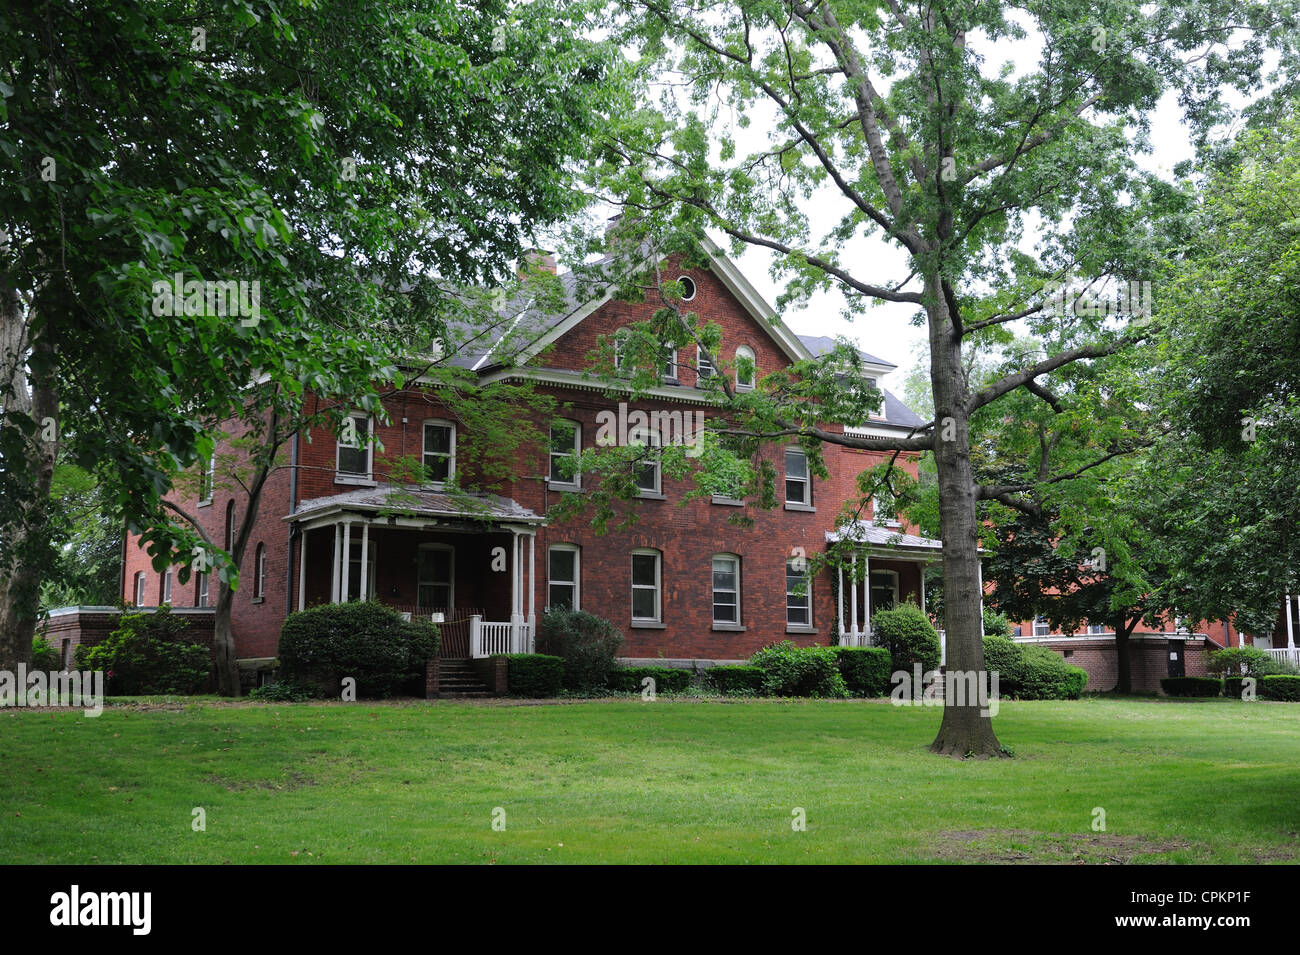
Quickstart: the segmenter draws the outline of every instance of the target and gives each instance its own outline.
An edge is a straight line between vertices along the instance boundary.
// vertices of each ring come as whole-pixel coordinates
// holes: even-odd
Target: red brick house
[[[651,466],[641,471],[640,521],[629,530],[598,536],[584,520],[556,524],[546,517],[563,493],[583,493],[584,475],[566,479],[547,454],[518,462],[513,475],[488,494],[450,494],[440,485],[400,486],[387,480],[389,460],[417,455],[436,478],[456,474],[459,453],[476,438],[417,385],[386,399],[387,422],[355,416],[358,434],[374,432],[382,446],[348,446],[324,428],[291,441],[289,466],[276,473],[266,487],[235,597],[232,625],[241,666],[264,671],[276,657],[279,630],[289,611],[368,595],[411,614],[443,615],[445,658],[531,650],[538,617],[547,606],[573,606],[610,619],[625,634],[624,657],[660,661],[739,661],[764,645],[788,638],[802,644],[866,641],[871,613],[903,600],[923,601],[922,568],[940,557],[941,546],[884,515],[871,514],[853,530],[838,532],[834,522],[862,470],[886,458],[884,453],[827,446],[828,479],[814,479],[799,448],[767,448],[785,499],[771,511],[719,497],[678,506],[686,487]],[[490,344],[450,359],[474,370],[482,381],[520,376],[565,402],[564,421],[551,428],[553,446],[589,448],[612,416],[642,411],[681,426],[710,405],[694,349],[667,358],[662,383],[643,401],[610,400],[607,384],[582,374],[599,337],[649,317],[654,307],[609,299],[579,301],[573,297],[559,314],[533,315],[515,361],[501,362]],[[831,348],[830,339],[795,336],[719,248],[708,243],[709,268],[680,269],[676,257],[664,262],[664,277],[686,279],[688,308],[723,328],[722,360],[750,357],[756,369],[754,379],[735,382],[742,391],[764,374]],[[211,603],[204,578],[179,585],[172,573],[157,574],[133,537],[124,554],[123,597],[129,604],[201,607]],[[821,572],[801,594],[802,555],[810,556],[832,546],[852,548],[869,571],[865,583],[845,587]],[[245,505],[242,498],[215,487],[204,501],[183,501],[215,542],[228,541],[227,523]],[[881,414],[854,430],[863,434],[906,435],[920,420],[887,391]],[[896,366],[864,354],[868,375],[883,376]],[[749,528],[727,521],[744,509],[755,519]],[[899,465],[915,475],[917,462],[904,454]],[[538,259],[552,273],[554,260]]]

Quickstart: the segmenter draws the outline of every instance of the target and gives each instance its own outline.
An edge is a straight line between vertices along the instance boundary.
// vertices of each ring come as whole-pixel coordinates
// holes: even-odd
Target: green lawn
[[[1300,704],[1093,699],[1076,702],[1004,703],[995,727],[1015,759],[955,762],[925,752],[938,726],[939,710],[857,701],[651,702],[625,700],[557,705],[392,704],[226,705],[208,702],[168,708],[112,707],[90,720],[77,711],[0,712],[0,856],[6,862],[88,863],[189,862],[923,862],[994,861],[1251,862],[1300,860]],[[206,832],[191,829],[196,806],[206,812]],[[806,831],[792,830],[795,807],[806,811]],[[1105,832],[1092,830],[1095,806],[1105,810]],[[505,809],[505,831],[491,828],[496,807]]]

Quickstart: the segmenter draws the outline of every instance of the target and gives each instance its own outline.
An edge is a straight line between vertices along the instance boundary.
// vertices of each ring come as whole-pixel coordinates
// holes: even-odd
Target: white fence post
[[[486,655],[482,651],[482,619],[481,615],[472,615],[470,618],[470,656],[473,658],[480,658]]]

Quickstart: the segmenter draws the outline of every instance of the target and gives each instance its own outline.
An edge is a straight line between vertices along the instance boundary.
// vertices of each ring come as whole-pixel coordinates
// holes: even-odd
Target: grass
[[[1093,698],[1075,702],[1004,703],[994,726],[1016,759],[960,762],[927,754],[940,711],[868,701],[693,701],[662,698],[553,705],[130,703],[87,720],[79,710],[0,712],[0,859],[15,863],[117,863],[956,862],[1247,862],[1300,860],[1300,705],[1239,702]],[[194,809],[204,810],[206,831],[193,831]],[[794,831],[795,809],[806,812],[806,831]],[[491,828],[496,808],[504,809],[505,831]],[[1105,810],[1105,832],[1093,830],[1096,808]]]

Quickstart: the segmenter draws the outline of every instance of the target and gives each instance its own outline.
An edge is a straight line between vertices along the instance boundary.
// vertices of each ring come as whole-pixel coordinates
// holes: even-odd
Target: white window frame
[[[686,275],[682,275],[677,278],[677,282],[682,284],[684,290],[686,287],[686,283],[689,283],[689,287],[693,290],[689,295],[683,294],[681,301],[693,301],[698,293],[698,283],[692,278]]]
[[[1035,637],[1046,636],[1050,634],[1050,625],[1045,616],[1040,614],[1035,616],[1033,623],[1033,634]]]
[[[662,622],[662,553],[657,550],[644,548],[631,551],[629,566],[630,576],[630,601],[631,621],[636,622],[658,623]],[[637,557],[652,557],[654,561],[655,580],[653,586],[635,583],[635,565]],[[650,617],[640,617],[636,615],[635,594],[637,590],[652,590],[654,598],[654,615]]]
[[[136,573],[134,582],[135,588],[134,598],[136,607],[141,607],[145,606],[147,583],[147,575],[142,571]]]
[[[678,365],[678,356],[676,347],[667,347],[664,352],[664,359],[660,369],[661,379],[675,381],[679,380],[680,371]]]
[[[195,606],[201,608],[205,608],[209,606],[209,598],[210,576],[206,573],[200,571],[195,573]]]
[[[236,533],[236,522],[235,518],[236,514],[235,503],[233,499],[228,502],[226,513],[225,531],[226,537],[226,547],[227,551],[233,550]]]
[[[255,579],[254,598],[265,598],[266,566],[266,547],[264,542],[259,542],[255,549]]]
[[[423,612],[425,605],[420,603],[420,587],[426,583],[431,586],[446,584],[448,591],[448,598],[446,611],[450,612],[455,606],[456,568],[456,551],[453,545],[436,542],[420,543],[417,550],[416,575],[416,608]],[[448,581],[440,581],[436,580],[424,581],[421,577],[421,554],[430,551],[444,551],[448,553]],[[430,611],[434,611],[433,605],[429,605]]]
[[[1094,624],[1090,623],[1087,628],[1087,633],[1090,635],[1099,635],[1104,634],[1107,632],[1105,624]]]
[[[812,577],[807,567],[801,572],[794,572],[795,576],[804,584],[804,593],[801,598],[791,589],[792,571],[791,565],[799,558],[787,558],[785,562],[786,582],[786,605],[787,617],[786,624],[787,628],[811,629],[813,625]],[[801,623],[791,620],[790,611],[797,608],[791,603],[792,599],[797,599],[805,601],[805,605],[797,607],[805,613],[807,619]]]
[[[558,586],[571,588],[572,597],[570,609],[576,611],[581,609],[581,549],[578,545],[566,543],[549,545],[547,555],[547,583],[546,598],[548,608],[552,606],[552,588]],[[573,554],[573,580],[555,579],[552,575],[551,555],[557,552],[569,553]]]
[[[742,580],[741,576],[742,564],[739,555],[728,553],[715,554],[711,559],[710,571],[712,619],[715,626],[742,626]],[[718,590],[715,577],[716,565],[719,561],[732,563],[735,582],[735,591]],[[719,593],[726,594],[734,594],[735,620],[720,619],[717,615]]]
[[[628,329],[625,327],[617,330],[613,333],[614,351],[614,367],[617,372],[623,370],[623,363],[625,359],[624,350],[626,340],[630,333]]]
[[[698,387],[702,387],[705,382],[716,376],[717,370],[715,365],[706,353],[704,348],[697,346],[697,358],[696,362],[697,382]]]
[[[168,568],[163,573],[160,579],[160,604],[166,604],[170,605],[172,601],[174,577],[172,569]]]
[[[663,495],[663,486],[662,463],[656,452],[649,455],[649,460],[641,462],[637,466],[638,470],[636,478],[639,496],[644,497],[658,497]],[[658,449],[662,446],[658,432],[648,430],[642,434],[638,434],[636,442],[629,437],[629,443],[637,443],[651,449]],[[643,488],[640,483],[641,469],[646,467],[653,467],[654,473],[654,488]]]
[[[783,477],[785,482],[784,497],[785,503],[806,506],[812,506],[811,483],[811,475],[807,453],[802,448],[794,447],[786,447],[784,451],[784,458]],[[804,482],[804,492],[803,499],[791,499],[789,488],[790,479],[789,468],[789,458],[790,454],[798,454],[803,460],[805,473],[803,479],[795,478]]]
[[[902,525],[898,518],[896,513],[892,514],[886,513],[882,515],[882,498],[878,495],[873,495],[872,500],[872,523],[878,526],[885,526],[898,527]]]
[[[445,456],[448,461],[448,473],[446,478],[428,481],[432,486],[441,487],[448,483],[454,483],[456,475],[457,429],[455,422],[445,419],[435,418],[423,419],[421,430],[421,466],[427,468],[427,457],[431,454],[441,457]],[[449,453],[437,452],[429,452],[427,445],[427,434],[426,430],[430,426],[445,427],[450,430]]]
[[[582,423],[573,419],[556,419],[552,422],[549,434],[550,439],[548,455],[548,483],[552,486],[568,488],[577,488],[581,486],[581,470],[576,470],[572,476],[567,478],[560,474],[556,467],[556,460],[572,454],[580,454],[582,449]],[[555,451],[554,436],[555,426],[558,422],[573,426],[573,445],[568,451],[560,452]]]
[[[336,455],[335,482],[346,484],[373,484],[374,451],[373,430],[373,416],[362,413],[352,413],[347,416],[355,421],[365,419],[366,429],[364,443],[359,446],[350,446],[344,443],[341,438],[336,438]],[[342,471],[340,466],[342,450],[360,450],[364,449],[366,454],[366,469],[364,473]],[[360,438],[360,431],[358,427],[358,435]]]
[[[736,374],[736,390],[741,391],[753,390],[758,376],[757,371],[756,357],[753,350],[749,346],[741,345],[735,350]],[[741,363],[742,356],[750,361],[752,379],[746,383],[741,380]]]
[[[215,462],[216,454],[215,450],[202,465],[200,480],[200,490],[198,506],[208,506],[213,502],[215,491]]]

